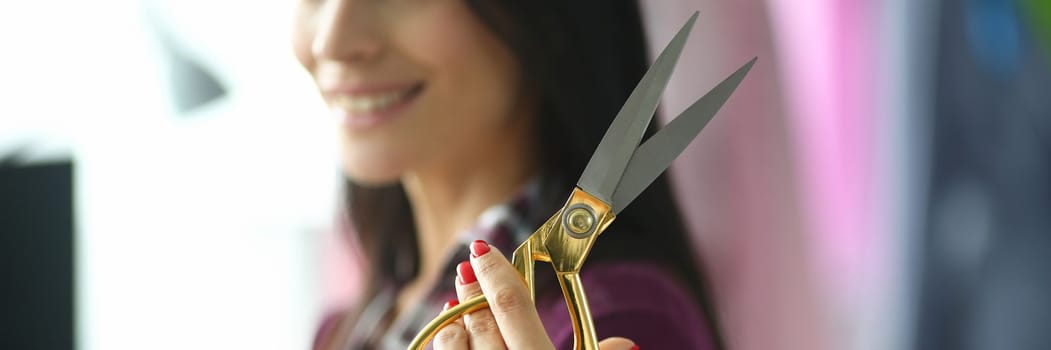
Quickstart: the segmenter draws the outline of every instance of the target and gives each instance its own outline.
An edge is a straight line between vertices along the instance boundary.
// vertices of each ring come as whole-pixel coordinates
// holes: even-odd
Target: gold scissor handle
[[[575,338],[574,350],[598,350],[598,341],[583,285],[579,274],[581,267],[596,239],[615,219],[611,206],[577,187],[565,205],[548,220],[514,251],[511,262],[519,273],[535,301],[534,265],[536,261],[552,263],[568,307]],[[411,342],[408,349],[419,350],[432,340],[439,330],[464,315],[489,306],[483,294],[479,295],[441,313],[425,326]]]
[[[573,327],[575,342],[574,349],[598,350],[598,340],[590,310],[579,273],[559,273],[558,275],[560,284],[569,309],[569,313]]]
[[[423,349],[442,328],[450,324],[463,315],[488,307],[488,303],[484,295],[478,295],[463,302],[454,307],[444,311],[425,325],[412,341],[408,348],[414,350]]]

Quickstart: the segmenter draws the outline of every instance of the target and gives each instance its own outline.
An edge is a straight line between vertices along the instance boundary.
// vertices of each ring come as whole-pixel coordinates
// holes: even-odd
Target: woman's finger
[[[479,284],[489,303],[491,311],[502,334],[505,343],[509,349],[550,349],[554,348],[540,320],[533,302],[522,278],[502,254],[483,241],[476,241],[471,244],[471,263]]]
[[[599,350],[639,350],[639,346],[630,340],[625,338],[615,337],[610,337],[612,338],[607,338],[599,342]]]
[[[465,350],[469,349],[469,342],[467,333],[462,319],[458,318],[457,320],[439,330],[433,341],[433,348],[436,350]],[[447,310],[452,307],[458,305],[458,300],[454,299],[446,303],[443,310]]]
[[[471,349],[502,349],[506,348],[501,332],[489,308],[484,308],[464,316],[464,325],[467,331],[468,338]],[[457,280],[455,284],[458,297],[461,302],[481,294],[481,290],[470,262],[465,261],[457,265]]]

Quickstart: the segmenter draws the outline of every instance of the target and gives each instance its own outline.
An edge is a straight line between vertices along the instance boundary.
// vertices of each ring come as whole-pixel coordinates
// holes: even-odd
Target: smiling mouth
[[[420,93],[423,89],[423,82],[404,89],[390,92],[366,94],[341,94],[333,96],[330,100],[331,106],[339,109],[351,115],[368,115],[380,113],[390,110],[409,101]]]

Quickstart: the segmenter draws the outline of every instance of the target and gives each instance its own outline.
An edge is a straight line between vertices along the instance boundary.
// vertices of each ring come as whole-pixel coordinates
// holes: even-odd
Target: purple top
[[[581,276],[599,339],[615,336],[631,339],[643,349],[714,349],[711,329],[687,289],[671,274],[656,264],[636,261],[625,262],[585,263]],[[439,280],[420,306],[395,316],[391,311],[398,288],[392,285],[368,302],[358,314],[356,321],[348,320],[346,311],[329,314],[320,326],[313,349],[405,349],[418,330],[439,313],[445,301],[456,298],[452,277]],[[476,227],[460,237],[464,244],[482,238],[508,255],[535,229],[524,220],[534,208],[537,187],[534,182],[513,201],[490,208],[482,214]],[[568,310],[558,285],[546,291],[537,290],[537,310],[552,341],[558,349],[571,349],[574,341]],[[446,270],[454,273],[456,264],[467,259],[467,248],[449,252]],[[537,277],[553,271],[541,264],[537,264]]]
[[[715,349],[709,327],[700,313],[700,309],[683,287],[659,267],[651,264],[626,262],[625,263],[597,264],[590,267],[586,264],[581,273],[599,340],[615,336],[629,338],[644,349]],[[557,349],[572,349],[574,338],[565,301],[560,293],[549,293],[548,297],[537,300],[538,311],[548,333]]]

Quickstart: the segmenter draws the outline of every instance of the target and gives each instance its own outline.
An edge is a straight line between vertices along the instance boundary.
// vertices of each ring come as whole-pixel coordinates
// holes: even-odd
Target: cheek
[[[315,61],[312,52],[312,46],[316,29],[316,23],[314,13],[316,10],[313,5],[301,4],[297,8],[291,30],[291,47],[296,58],[302,66],[312,73],[315,66]]]
[[[439,128],[453,127],[458,135],[490,128],[502,123],[510,116],[518,85],[517,67],[509,51],[462,2],[458,1],[432,14],[427,22],[422,22],[406,27],[405,39],[413,44],[405,46],[406,54],[428,69],[432,78],[429,84],[435,99],[440,106],[431,109],[443,112],[431,120],[440,121],[447,125],[435,125]]]

